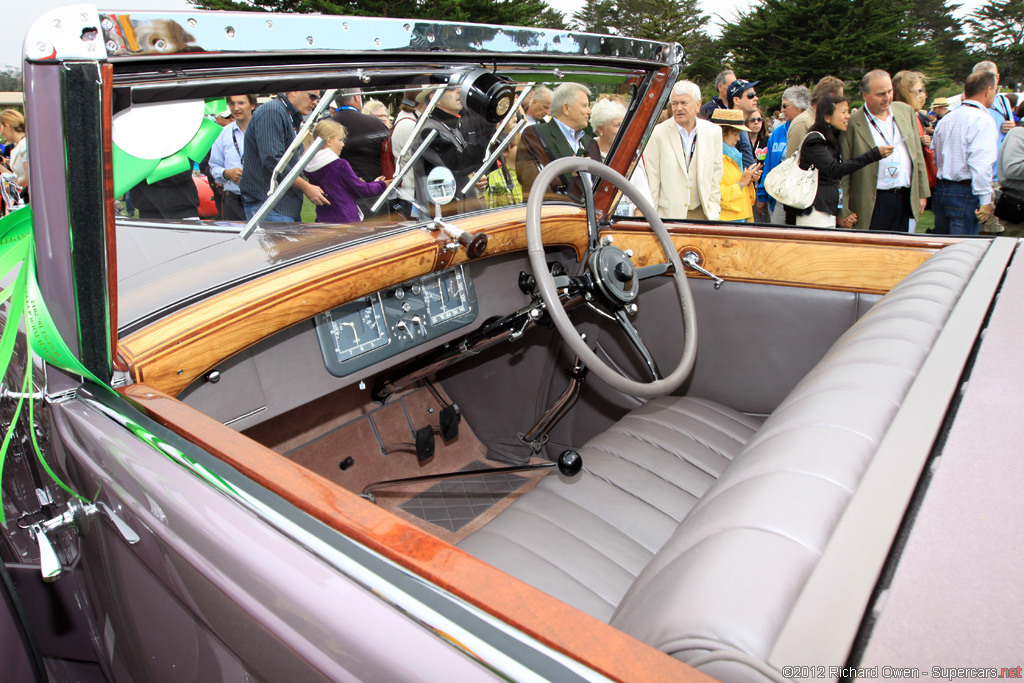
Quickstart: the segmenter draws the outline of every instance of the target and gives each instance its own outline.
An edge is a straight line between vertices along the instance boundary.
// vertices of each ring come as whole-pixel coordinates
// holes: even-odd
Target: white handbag
[[[770,171],[765,178],[764,187],[768,194],[785,205],[797,209],[805,209],[811,206],[816,195],[818,179],[818,170],[812,165],[806,170],[800,168],[799,160],[803,145],[811,135],[823,135],[816,130],[806,135],[798,150]]]

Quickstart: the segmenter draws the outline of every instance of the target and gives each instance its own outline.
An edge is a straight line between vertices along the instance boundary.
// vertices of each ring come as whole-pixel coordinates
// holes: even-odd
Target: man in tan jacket
[[[697,85],[689,81],[681,81],[674,86],[670,99],[672,117],[657,126],[643,153],[644,166],[654,205],[660,217],[696,220],[718,220],[720,213],[720,185],[723,169],[722,135],[720,127],[697,117],[700,104],[700,91]]]
[[[916,219],[923,210],[930,193],[925,163],[914,110],[909,105],[893,101],[892,80],[886,71],[876,70],[864,75],[859,88],[866,105],[852,115],[847,129],[840,138],[840,151],[843,159],[851,159],[877,146],[890,145],[895,147],[893,154],[882,161],[869,164],[850,175],[844,176],[841,181],[842,201],[837,223],[840,227],[901,232],[908,232],[911,218]]]

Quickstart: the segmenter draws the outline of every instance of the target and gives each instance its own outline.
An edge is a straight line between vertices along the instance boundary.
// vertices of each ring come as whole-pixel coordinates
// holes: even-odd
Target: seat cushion
[[[644,404],[579,449],[585,468],[576,478],[550,476],[491,522],[459,543],[459,547],[520,579],[604,621],[608,621],[628,588],[689,512],[758,429],[761,421],[710,401],[685,397],[663,397]]]

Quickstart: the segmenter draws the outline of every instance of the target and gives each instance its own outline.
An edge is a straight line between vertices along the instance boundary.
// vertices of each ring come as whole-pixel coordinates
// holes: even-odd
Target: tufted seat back
[[[951,311],[985,251],[988,243],[970,241],[944,248],[906,278],[849,329],[768,418],[694,506],[625,592],[609,623],[614,626],[722,680],[766,680],[779,677],[764,662],[837,523]]]

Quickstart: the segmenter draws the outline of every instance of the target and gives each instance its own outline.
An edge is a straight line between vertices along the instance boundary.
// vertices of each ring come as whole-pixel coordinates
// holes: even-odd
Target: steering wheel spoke
[[[671,274],[675,272],[674,265],[670,262],[668,263],[654,264],[637,268],[636,271],[638,279],[643,280],[666,274]]]
[[[656,362],[644,343],[635,327],[629,319],[625,310],[622,306],[614,310],[614,315],[620,326],[625,332],[630,341],[643,359],[648,368],[653,380],[658,380],[662,378]]]

